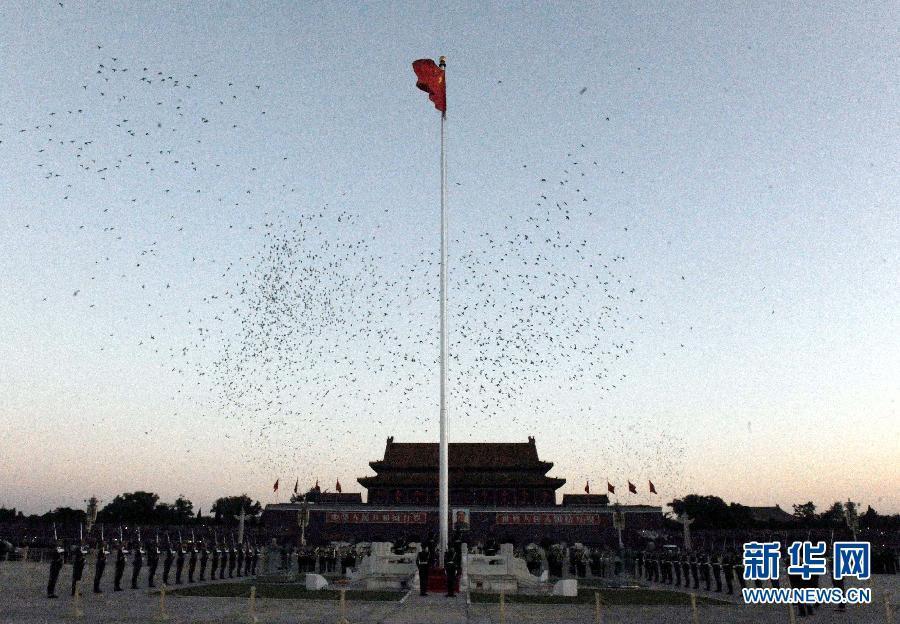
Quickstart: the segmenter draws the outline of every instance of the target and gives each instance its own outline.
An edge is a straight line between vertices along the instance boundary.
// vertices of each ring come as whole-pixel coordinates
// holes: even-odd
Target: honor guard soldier
[[[126,564],[126,560],[128,552],[123,543],[122,543],[117,540],[113,543],[116,547],[116,558],[114,566],[114,591],[122,591],[121,582],[124,572]]]
[[[56,540],[56,544],[51,554],[51,559],[47,589],[47,597],[53,599],[58,597],[55,592],[57,582],[64,560],[64,553],[63,542],[60,540]]]
[[[228,579],[234,578],[234,571],[236,564],[236,551],[233,543],[229,546],[228,559]]]
[[[417,555],[416,563],[419,574],[420,590],[420,596],[426,596],[428,592],[428,580],[431,561],[430,551],[424,543]]]
[[[179,542],[176,554],[176,559],[175,563],[176,567],[175,584],[177,585],[182,583],[182,575],[185,562],[186,549],[183,542]]]
[[[702,552],[700,560],[700,568],[701,576],[703,579],[705,591],[710,591],[711,587],[710,561],[709,556],[706,552]]]
[[[131,589],[136,590],[138,586],[137,582],[139,577],[140,571],[143,566],[143,559],[144,555],[143,544],[139,541],[135,543],[132,564],[133,569],[131,583]]]
[[[723,556],[722,569],[728,595],[733,594],[733,585],[734,561],[731,553],[726,551]]]
[[[255,546],[253,549],[251,569],[251,574],[256,577],[257,571],[257,567],[258,561],[261,555],[261,549],[259,546]]]
[[[460,554],[454,544],[450,544],[445,554],[445,568],[447,583],[447,597],[455,597],[456,588],[458,576],[460,560]]]
[[[163,584],[167,586],[169,585],[169,579],[171,568],[175,559],[176,552],[174,547],[171,543],[167,536],[167,546],[168,546],[164,560],[163,567]]]
[[[644,553],[643,551],[637,554],[636,561],[636,574],[637,578],[643,578],[643,573]]]
[[[673,572],[675,576],[675,581],[674,583],[676,587],[680,587],[682,583],[682,577],[683,555],[680,553],[676,555],[673,561]]]
[[[148,577],[148,588],[155,588],[155,577],[159,562],[159,557],[161,552],[158,541],[154,544],[151,544],[147,549]]]
[[[97,548],[93,588],[93,592],[96,594],[103,593],[99,586],[105,569],[108,552],[106,544],[104,541],[99,541]]]
[[[742,590],[746,587],[746,582],[744,578],[744,569],[742,553],[736,552],[732,556],[735,562],[734,568],[736,577],[739,585]]]
[[[237,563],[236,568],[236,574],[238,578],[243,576],[244,549],[243,544],[239,544],[237,547],[236,552]]]
[[[250,572],[252,557],[252,549],[249,543],[245,543],[244,570],[244,576],[249,576]],[[299,567],[298,570],[299,573]]]
[[[193,584],[194,582],[194,576],[197,564],[198,556],[198,548],[196,543],[190,542],[189,543],[188,577],[188,583]]]
[[[205,574],[208,562],[209,556],[209,549],[207,545],[201,540],[200,545],[200,562],[199,581],[205,581]]]
[[[722,568],[722,559],[721,555],[718,555],[713,558],[712,565],[712,570],[715,583],[715,592],[722,593],[722,580],[721,576]]]
[[[220,570],[219,579],[224,580],[228,563],[228,554],[229,556],[227,545],[223,544],[221,551],[220,566]]]
[[[699,589],[699,565],[698,556],[692,553],[690,556],[690,565],[691,575],[693,579],[693,589]]]
[[[212,555],[210,576],[210,580],[215,581],[216,579],[216,573],[219,566],[221,552],[218,546],[217,539],[212,548]]]
[[[684,587],[689,589],[690,585],[690,559],[689,554],[684,553],[681,558],[682,571],[684,580]]]
[[[82,579],[84,569],[86,561],[87,550],[82,541],[82,543],[77,546],[74,554],[72,580],[71,595],[75,597],[77,583]]]

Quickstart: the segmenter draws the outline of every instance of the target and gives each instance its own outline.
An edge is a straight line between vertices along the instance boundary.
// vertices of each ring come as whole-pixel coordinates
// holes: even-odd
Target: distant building
[[[530,436],[526,443],[450,443],[448,459],[451,519],[465,518],[466,540],[471,543],[492,539],[520,543],[545,540],[617,545],[617,535],[612,522],[613,510],[624,511],[626,532],[661,528],[663,523],[661,507],[636,505],[610,506],[607,495],[564,494],[561,505],[556,504],[556,491],[566,483],[565,479],[547,476],[554,464],[539,459],[534,438]],[[363,503],[359,493],[334,495],[312,491],[307,496],[309,519],[306,536],[308,543],[319,544],[331,541],[394,541],[401,538],[417,541],[438,530],[438,443],[399,443],[388,437],[383,458],[369,463],[376,475],[358,478],[358,483],[368,490],[367,502]],[[266,505],[262,519],[266,532],[292,541],[299,537],[298,513],[302,503]]]
[[[777,503],[775,506],[749,507],[753,521],[765,523],[767,522],[788,523],[795,522],[798,520],[794,515],[783,510]]]

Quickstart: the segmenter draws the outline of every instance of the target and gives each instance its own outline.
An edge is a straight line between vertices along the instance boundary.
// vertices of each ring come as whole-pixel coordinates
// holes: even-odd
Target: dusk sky
[[[461,359],[451,361],[451,441],[526,441],[530,434],[568,493],[633,481],[641,491],[619,502],[661,504],[694,491],[756,506],[851,499],[884,512],[900,513],[900,15],[897,3],[399,3],[115,3],[54,0],[0,5],[0,393],[0,505],[34,513],[143,488],[171,501],[181,493],[205,511],[216,497],[245,492],[264,503],[285,501],[295,480],[354,491],[391,434],[398,441],[437,441],[437,284],[439,115],[415,84],[411,61],[447,55],[451,315],[496,336],[482,296],[511,312],[538,304],[497,269],[495,287],[465,278],[472,256],[487,273],[498,242],[578,184],[578,211],[551,225],[555,234],[615,262],[615,322],[605,326],[608,301],[581,287],[594,269],[540,235],[528,244],[574,285],[545,325],[515,343],[515,352],[547,363],[540,380],[488,341],[449,327]],[[247,331],[260,319],[259,297],[278,302],[253,279],[273,241],[295,237],[297,219],[323,215],[315,240],[303,239],[328,258],[354,240],[353,260],[333,273],[289,273],[290,280],[313,293],[311,315],[361,330],[360,334],[278,321],[291,337],[248,345]],[[399,367],[410,390],[387,389],[388,373],[359,365],[398,356],[366,331],[371,317],[386,319],[402,351],[426,357]],[[515,395],[477,400],[480,356],[508,364],[501,374],[524,385]],[[584,325],[612,346],[603,355],[559,348],[558,332]],[[269,366],[278,347],[297,353],[296,370]],[[339,399],[325,390],[351,380],[354,394]],[[324,349],[338,365],[315,363]],[[425,335],[405,328],[423,320]],[[402,282],[405,305],[393,298]],[[645,492],[651,478],[661,496]]]

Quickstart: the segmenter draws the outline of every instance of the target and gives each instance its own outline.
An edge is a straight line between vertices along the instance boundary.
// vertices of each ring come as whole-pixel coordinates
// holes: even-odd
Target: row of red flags
[[[280,478],[277,478],[273,486],[273,493],[278,491],[279,488]],[[299,479],[297,479],[294,486],[293,491],[294,495],[299,493]],[[341,493],[342,489],[339,479],[336,482],[335,488],[336,492]],[[315,485],[315,489],[319,489],[319,481],[317,480]]]
[[[627,486],[630,493],[637,494],[637,486],[630,481],[627,481]],[[657,491],[652,481],[648,479],[648,488],[650,493],[657,494]],[[608,481],[607,482],[607,492],[611,494],[615,494],[615,486]],[[343,489],[338,478],[335,485],[335,491],[341,493]],[[273,492],[277,492],[279,488],[280,478],[277,478],[273,486]],[[586,494],[590,494],[590,484],[588,479],[585,485],[584,490]],[[298,494],[299,483],[299,479],[296,480],[293,490],[294,494]],[[319,481],[317,480],[315,485],[315,489],[319,489]]]
[[[629,480],[627,484],[629,492],[633,494],[637,494],[637,486],[635,485]],[[653,494],[657,494],[657,491],[652,481],[648,480],[649,492]],[[615,494],[615,486],[608,481],[607,482],[607,492],[611,494]],[[590,484],[587,480],[584,490],[586,494],[590,494]]]

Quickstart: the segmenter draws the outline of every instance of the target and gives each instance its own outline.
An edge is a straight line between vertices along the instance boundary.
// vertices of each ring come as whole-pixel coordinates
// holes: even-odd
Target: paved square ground
[[[60,599],[48,600],[45,593],[49,565],[36,563],[2,562],[0,568],[0,624],[52,624],[79,621],[88,624],[146,624],[160,620],[160,596],[145,589],[111,592],[112,568],[107,569],[103,594],[95,595],[88,589],[82,601],[83,617],[74,618],[75,603],[70,596],[71,566],[64,566],[57,589]],[[398,601],[370,602],[347,601],[346,616],[351,624],[494,624],[501,622],[498,604],[469,604],[464,595],[453,598],[437,595],[421,597],[414,593]],[[247,599],[166,596],[167,621],[176,624],[225,624],[251,622]],[[336,624],[341,617],[337,601],[266,599],[257,601],[255,614],[259,624]],[[889,594],[896,614],[900,592],[900,576],[878,576],[872,582],[875,605],[851,607],[844,614],[822,606],[811,618],[796,618],[796,623],[882,624],[888,622],[884,601]],[[506,603],[505,623],[592,624],[596,623],[593,605],[546,605]],[[770,624],[790,622],[787,606],[752,607],[737,604],[701,607],[698,614],[700,624]],[[656,606],[619,606],[606,609],[601,614],[603,624],[692,624],[690,607]],[[84,579],[94,578],[90,565],[85,571]],[[892,620],[900,624],[898,613]],[[129,567],[126,576],[130,582]]]

